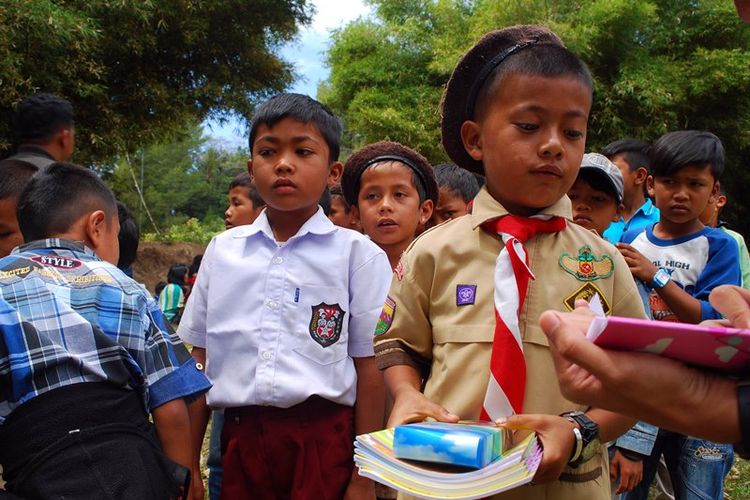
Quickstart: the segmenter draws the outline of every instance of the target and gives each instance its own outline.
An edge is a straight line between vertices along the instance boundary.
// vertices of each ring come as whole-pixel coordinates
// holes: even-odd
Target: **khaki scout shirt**
[[[407,364],[421,370],[426,378],[424,395],[464,419],[477,419],[485,396],[495,324],[493,296],[495,261],[501,249],[501,239],[481,229],[481,223],[508,213],[483,187],[475,200],[472,214],[445,223],[423,234],[406,251],[396,269],[384,310],[376,330],[375,351],[380,368]],[[567,218],[568,224],[560,233],[539,235],[524,244],[536,279],[531,281],[519,320],[527,369],[524,413],[558,414],[586,408],[566,400],[560,392],[547,338],[539,326],[538,319],[542,312],[549,309],[568,311],[573,309],[576,298],[589,298],[598,293],[606,313],[645,319],[643,306],[629,269],[619,252],[605,240],[572,222],[570,200],[564,197],[541,213]],[[540,486],[526,486],[501,494],[496,498],[603,499],[609,495],[609,479],[604,449],[602,454],[576,469],[566,468],[560,481]]]

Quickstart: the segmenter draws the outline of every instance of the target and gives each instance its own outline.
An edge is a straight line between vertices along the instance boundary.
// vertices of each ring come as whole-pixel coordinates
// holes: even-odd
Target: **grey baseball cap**
[[[607,158],[599,153],[587,153],[583,155],[579,173],[586,171],[590,174],[601,176],[611,187],[616,195],[617,203],[622,203],[624,192],[624,181],[621,173],[618,167]]]

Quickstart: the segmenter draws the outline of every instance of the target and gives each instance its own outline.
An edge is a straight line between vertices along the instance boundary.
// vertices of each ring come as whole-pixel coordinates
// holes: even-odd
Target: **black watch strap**
[[[750,380],[745,379],[738,382],[737,393],[739,417],[739,422],[741,434],[741,442],[734,445],[735,452],[743,459],[750,459]]]

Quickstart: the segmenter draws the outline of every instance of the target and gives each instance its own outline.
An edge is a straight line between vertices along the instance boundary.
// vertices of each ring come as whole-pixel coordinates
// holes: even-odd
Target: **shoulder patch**
[[[607,254],[602,254],[600,258],[596,256],[589,245],[585,245],[578,250],[578,254],[575,258],[566,252],[561,255],[558,262],[562,269],[573,276],[580,281],[593,281],[610,277],[614,272],[614,260]]]
[[[395,315],[396,305],[395,301],[388,295],[383,307],[374,332],[375,336],[379,336],[385,334],[389,329],[393,321],[394,315]]]
[[[606,297],[598,287],[593,282],[587,282],[567,297],[565,298],[564,303],[568,310],[573,311],[575,307],[576,300],[583,299],[589,303],[593,296],[598,294],[605,315],[609,315],[611,311],[611,307]]]

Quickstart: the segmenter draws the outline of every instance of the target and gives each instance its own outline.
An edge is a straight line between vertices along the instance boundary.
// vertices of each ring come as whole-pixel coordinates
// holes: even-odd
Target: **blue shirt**
[[[611,243],[614,244],[622,241],[622,236],[625,232],[634,231],[640,232],[647,227],[659,222],[660,214],[659,209],[654,206],[651,199],[647,198],[643,205],[639,208],[627,222],[621,216],[618,222],[612,222],[608,228],[603,232],[603,237]]]
[[[16,407],[45,392],[74,384],[88,382],[107,382],[119,387],[138,391],[144,402],[144,407],[151,410],[177,398],[193,396],[205,392],[210,385],[176,335],[169,329],[157,304],[147,291],[113,265],[103,261],[81,243],[58,239],[34,241],[16,248],[12,254],[0,260],[0,425]]]

